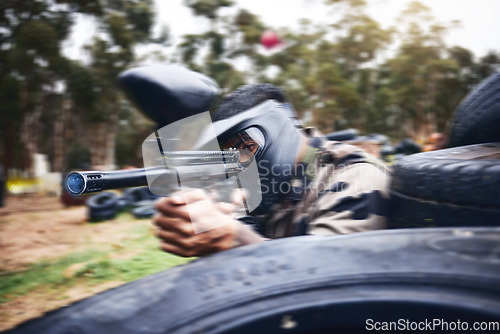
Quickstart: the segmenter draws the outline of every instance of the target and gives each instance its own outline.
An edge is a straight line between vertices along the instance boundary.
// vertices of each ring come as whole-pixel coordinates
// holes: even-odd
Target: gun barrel
[[[73,172],[68,175],[65,181],[65,187],[71,195],[77,195],[98,192],[105,190],[124,188],[129,187],[148,186],[148,180],[158,180],[159,186],[164,188],[161,192],[166,192],[173,186],[177,186],[178,181],[188,182],[197,180],[206,181],[205,179],[219,180],[229,177],[242,170],[239,160],[239,153],[236,149],[229,151],[189,151],[167,152],[163,153],[163,157],[167,160],[167,164],[171,168],[155,167],[110,171],[105,172],[101,171]],[[215,167],[220,165],[222,168]]]
[[[69,193],[73,195],[78,195],[112,189],[116,189],[128,187],[144,186],[148,185],[145,168],[137,169],[121,170],[105,172],[100,171],[78,172],[73,172],[68,175],[65,182],[65,186]],[[165,173],[164,169],[161,173]]]

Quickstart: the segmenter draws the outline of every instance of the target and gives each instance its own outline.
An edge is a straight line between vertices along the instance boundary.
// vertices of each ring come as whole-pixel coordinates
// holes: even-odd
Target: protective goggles
[[[251,162],[252,158],[258,153],[260,149],[264,147],[265,141],[263,133],[259,129],[255,127],[251,127],[241,131],[233,135],[222,141],[221,146],[221,150],[237,149],[240,153],[240,163],[246,163]]]

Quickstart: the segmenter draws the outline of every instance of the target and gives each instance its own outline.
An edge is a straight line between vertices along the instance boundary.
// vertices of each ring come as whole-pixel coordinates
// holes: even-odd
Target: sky
[[[459,19],[462,23],[462,28],[456,29],[450,33],[447,39],[451,45],[459,45],[471,49],[478,55],[484,55],[489,49],[500,50],[500,38],[497,34],[500,30],[500,21],[497,16],[500,11],[500,0],[421,0],[422,3],[431,8],[434,15],[440,22],[449,22]],[[308,18],[317,23],[326,23],[333,13],[325,9],[321,0],[236,0],[238,7],[245,8],[257,15],[267,24],[274,27],[295,27],[300,18]],[[160,21],[169,25],[173,36],[179,36],[187,32],[194,33],[203,26],[203,22],[193,17],[189,8],[183,6],[183,0],[156,0],[158,11],[158,17]],[[392,25],[397,16],[411,0],[368,0],[369,5],[368,14],[385,27]]]
[[[500,11],[500,0],[419,0],[431,9],[433,15],[439,22],[448,23],[454,20],[461,20],[461,27],[453,29],[446,37],[447,44],[451,46],[458,45],[472,50],[476,56],[483,56],[490,50],[500,51],[500,38],[497,34],[500,30],[500,21],[497,16]],[[335,14],[322,4],[324,0],[235,0],[236,4],[233,8],[224,10],[220,14],[227,15],[233,13],[240,8],[244,8],[259,16],[265,24],[275,28],[289,27],[293,29],[298,27],[298,20],[306,17],[316,24],[329,24]],[[189,8],[185,6],[183,0],[155,0],[157,11],[158,25],[167,25],[171,33],[174,44],[179,43],[182,35],[192,33],[199,33],[205,30],[207,26],[206,20],[194,16]],[[384,27],[394,25],[397,16],[411,0],[368,0],[368,15],[372,17]],[[66,44],[66,54],[73,58],[81,58],[83,53],[80,49],[81,45],[90,41],[96,30],[89,19],[80,21],[71,38]]]

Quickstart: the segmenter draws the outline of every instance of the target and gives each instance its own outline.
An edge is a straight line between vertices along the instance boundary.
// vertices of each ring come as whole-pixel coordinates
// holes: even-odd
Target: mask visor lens
[[[222,150],[237,149],[240,153],[240,163],[246,163],[252,160],[252,159],[259,151],[263,147],[265,143],[264,136],[260,130],[254,127],[241,131],[225,140],[223,142],[221,146]]]

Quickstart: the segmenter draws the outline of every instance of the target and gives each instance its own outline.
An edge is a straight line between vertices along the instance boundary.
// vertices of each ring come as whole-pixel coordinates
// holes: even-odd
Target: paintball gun
[[[118,82],[129,99],[137,106],[140,111],[157,124],[157,130],[143,143],[143,152],[151,152],[144,155],[145,168],[107,171],[70,172],[65,181],[65,188],[72,195],[79,195],[129,187],[149,186],[150,191],[156,195],[165,196],[182,187],[193,188],[211,188],[222,196],[228,193],[225,188],[241,188],[241,182],[238,173],[242,171],[239,150],[220,151],[218,146],[204,147],[202,151],[186,151],[176,147],[179,142],[186,142],[186,134],[182,134],[177,125],[187,119],[192,119],[207,113],[218,92],[217,84],[211,79],[198,72],[194,72],[182,67],[167,65],[156,65],[129,69],[119,75]],[[190,123],[187,127],[187,136],[197,133]]]
[[[162,158],[172,162],[173,167],[156,167],[122,170],[104,172],[104,171],[73,172],[68,175],[65,182],[66,189],[73,195],[78,195],[128,187],[149,186],[153,194],[164,195],[178,189],[182,178],[182,183],[197,182],[197,187],[204,187],[218,181],[223,181],[233,176],[237,177],[239,172],[243,169],[239,161],[239,151],[235,150],[228,151],[184,151],[166,152],[162,154]]]

